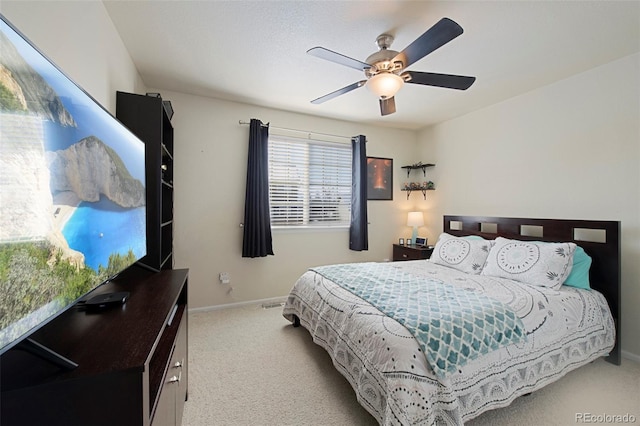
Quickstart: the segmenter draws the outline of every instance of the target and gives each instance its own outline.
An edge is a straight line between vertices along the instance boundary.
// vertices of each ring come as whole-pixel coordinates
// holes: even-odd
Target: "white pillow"
[[[498,237],[488,256],[487,261],[482,271],[482,275],[486,275],[507,278],[533,285],[558,289],[570,273],[573,262],[573,255],[577,245],[573,243],[553,243],[537,244],[533,242],[514,240]]]
[[[463,237],[456,237],[446,233],[442,233],[439,237],[430,259],[434,263],[449,267],[471,274],[480,274],[494,241],[485,240],[481,238],[477,239],[471,239]]]

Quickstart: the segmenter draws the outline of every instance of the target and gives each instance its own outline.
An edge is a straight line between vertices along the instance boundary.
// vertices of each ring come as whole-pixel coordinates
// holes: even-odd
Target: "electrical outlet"
[[[222,284],[226,284],[230,283],[230,274],[227,272],[221,272],[219,275],[219,279]]]

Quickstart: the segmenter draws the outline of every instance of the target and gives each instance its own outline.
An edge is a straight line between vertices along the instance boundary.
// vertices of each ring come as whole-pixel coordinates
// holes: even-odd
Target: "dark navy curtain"
[[[268,166],[268,126],[256,119],[250,119],[250,128],[248,158],[245,201],[244,226],[242,257],[265,257],[273,254],[269,207]]]
[[[368,250],[368,229],[367,206],[367,166],[366,143],[366,137],[362,135],[352,137],[352,184],[351,215],[349,245],[350,249],[356,251]]]

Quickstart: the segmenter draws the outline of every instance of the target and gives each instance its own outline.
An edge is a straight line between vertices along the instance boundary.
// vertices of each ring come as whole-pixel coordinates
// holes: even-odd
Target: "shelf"
[[[426,200],[426,191],[435,189],[434,185],[432,181],[427,182],[425,178],[425,181],[421,182],[406,182],[401,190],[407,192],[407,201],[412,191],[421,191],[425,200]],[[436,165],[432,163],[425,163],[419,162],[412,165],[401,166],[401,168],[407,170],[407,178],[409,178],[413,170],[417,170],[421,169],[423,172],[423,177],[427,178],[426,177],[426,169],[430,167],[434,167]]]
[[[163,142],[162,147],[162,155],[163,157],[167,157],[172,160],[173,160],[173,155],[169,151],[166,145]]]
[[[422,188],[410,188],[408,189],[402,188],[401,191],[406,191],[407,193],[407,198],[408,200],[411,193],[411,192],[416,191],[421,191],[425,200],[426,200],[426,191],[432,190],[436,190],[435,189],[434,187],[428,187],[424,188],[420,187]]]
[[[174,162],[174,131],[170,120],[172,115],[172,107],[167,111],[168,101],[163,101],[159,93],[143,95],[121,92],[117,92],[116,103],[116,117],[145,143],[147,213],[146,217],[147,237],[147,254],[141,262],[157,271],[172,263],[166,260],[172,257],[173,243],[172,226],[164,225],[173,220]]]
[[[400,168],[407,169],[407,177],[409,177],[412,170],[422,169],[423,173],[423,176],[427,177],[426,176],[426,170],[428,167],[432,167],[436,165],[434,164],[429,163],[425,164],[417,164],[413,165],[403,166]]]

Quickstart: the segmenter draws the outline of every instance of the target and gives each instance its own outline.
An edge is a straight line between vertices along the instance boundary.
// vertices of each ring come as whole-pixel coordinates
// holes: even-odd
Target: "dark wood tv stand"
[[[33,339],[77,363],[78,367],[70,371],[65,371],[24,351],[13,349],[4,354],[0,360],[1,376],[0,424],[4,426],[15,425],[181,425],[184,403],[187,397],[187,334],[188,322],[187,307],[188,269],[152,273],[137,271],[99,287],[91,296],[114,291],[129,291],[130,296],[125,304],[94,313],[85,311],[79,307],[72,308],[32,335]]]

